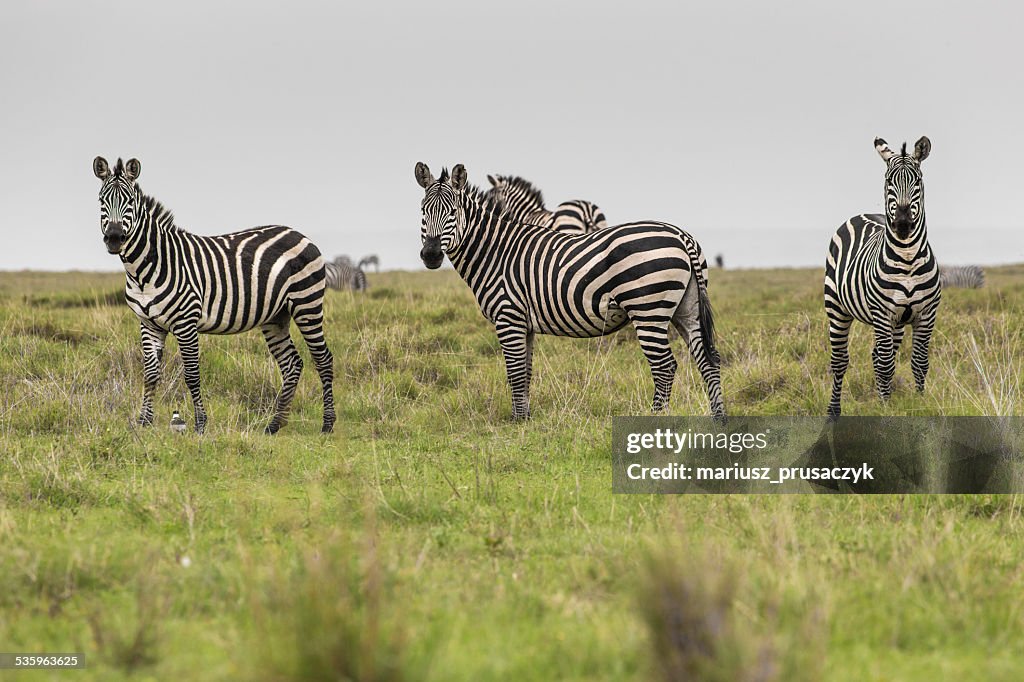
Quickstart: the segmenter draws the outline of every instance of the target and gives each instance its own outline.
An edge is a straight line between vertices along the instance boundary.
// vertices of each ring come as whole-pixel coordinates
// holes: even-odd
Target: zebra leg
[[[161,370],[162,356],[167,332],[159,328],[147,325],[146,321],[141,321],[140,326],[141,341],[143,357],[144,389],[143,403],[138,420],[139,425],[147,426],[152,425],[154,419],[153,404],[153,397],[160,378]]]
[[[322,433],[332,433],[336,418],[333,396],[333,356],[326,342],[323,327],[324,317],[321,296],[313,305],[293,308],[292,315],[310,352],[322,384],[323,412]]]
[[[722,394],[719,363],[710,357],[701,336],[698,302],[697,281],[693,278],[685,290],[684,295],[672,318],[673,325],[685,341],[705,383],[712,417],[722,421],[726,415]]]
[[[849,364],[848,345],[848,334],[853,320],[851,316],[841,315],[829,308],[828,312],[829,332],[829,340],[831,349],[830,368],[833,375],[832,391],[828,409],[828,415],[831,420],[841,416],[841,396],[844,377]]]
[[[185,382],[193,401],[195,416],[195,431],[200,434],[204,432],[207,420],[207,416],[202,401],[200,387],[199,346],[199,336],[196,324],[193,322],[176,326],[173,332],[178,343],[183,365]]]
[[[645,319],[644,311],[637,312],[627,309],[642,350],[649,363],[655,388],[652,408],[652,412],[661,412],[668,406],[677,365],[670,346],[668,336],[668,320],[654,319]]]
[[[532,333],[527,331],[522,324],[507,322],[499,322],[496,326],[497,336],[505,359],[507,378],[512,394],[512,419],[518,421],[529,419],[530,415],[529,396],[530,381],[532,374]]]
[[[532,360],[535,336],[534,332],[530,331],[526,334],[525,345],[526,384],[526,394],[529,395],[532,378]]]
[[[929,354],[930,342],[935,320],[935,310],[933,309],[923,316],[913,328],[911,365],[917,391],[924,392],[926,376],[929,368]]]
[[[893,333],[893,351],[894,357],[898,356],[898,353],[904,336],[905,328],[901,326],[895,329]]]
[[[886,320],[875,322],[875,344],[872,355],[877,389],[880,399],[884,401],[888,400],[892,391],[892,381],[895,371],[894,332],[891,322]]]
[[[286,424],[288,413],[303,367],[303,362],[291,339],[289,327],[290,317],[285,315],[283,320],[276,320],[260,327],[271,353],[278,365],[282,375],[282,386],[276,401],[274,416],[264,432],[273,434]]]

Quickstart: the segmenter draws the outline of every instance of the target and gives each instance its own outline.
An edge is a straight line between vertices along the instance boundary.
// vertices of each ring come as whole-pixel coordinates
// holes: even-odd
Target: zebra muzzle
[[[420,253],[421,260],[428,269],[436,269],[440,267],[443,261],[444,254],[441,249],[440,237],[427,237],[424,241],[424,245]]]
[[[114,254],[119,253],[124,242],[125,234],[123,230],[118,226],[111,226],[103,233],[103,241],[109,253]]]

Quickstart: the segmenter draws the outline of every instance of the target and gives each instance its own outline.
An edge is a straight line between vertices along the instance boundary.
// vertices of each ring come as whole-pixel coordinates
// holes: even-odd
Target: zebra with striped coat
[[[501,208],[467,181],[466,169],[460,164],[435,179],[425,164],[416,163],[415,178],[426,193],[421,205],[421,259],[430,270],[440,267],[445,255],[470,287],[484,316],[495,325],[512,393],[513,419],[528,419],[533,344],[536,333],[585,338],[606,335],[632,322],[656,384],[652,408],[659,412],[667,406],[677,365],[668,342],[668,325],[674,325],[686,341],[705,382],[712,415],[722,419],[725,415],[711,306],[695,255],[701,249],[689,234],[677,227],[660,222],[638,222],[611,227],[586,235],[569,235],[545,228],[511,221]]]
[[[887,165],[884,185],[885,215],[856,215],[841,226],[831,241],[825,267],[824,300],[829,329],[833,383],[828,415],[833,418],[840,416],[842,383],[848,364],[848,337],[850,326],[855,319],[871,325],[874,330],[873,364],[878,394],[883,401],[890,397],[895,367],[895,359],[907,325],[913,329],[911,365],[917,391],[923,391],[928,368],[930,341],[941,296],[938,267],[927,238],[923,180],[921,164],[929,155],[932,145],[926,136],[916,142],[913,153],[908,154],[905,143],[900,153],[895,153],[881,137],[875,140],[876,150]]]
[[[542,192],[526,179],[519,176],[494,176],[487,175],[492,187],[486,194],[486,200],[504,212],[510,221],[533,225],[537,225],[569,234],[583,234],[606,228],[607,224],[604,215],[596,205],[584,201],[566,202],[559,206],[574,204],[587,204],[589,213],[581,214],[590,218],[580,218],[589,226],[585,229],[566,228],[564,222],[561,227],[556,226],[552,213],[543,208]],[[698,248],[692,250],[691,255],[700,265],[698,273],[706,289],[708,281],[708,263],[702,251]],[[692,240],[688,240],[687,245],[697,244]]]
[[[359,261],[358,266],[365,271],[371,265],[373,266],[375,272],[379,272],[379,257],[375,254],[371,254],[366,256]]]
[[[985,275],[984,271],[980,266],[974,265],[968,265],[966,266],[956,266],[940,267],[940,280],[942,288],[983,288],[985,285]]]
[[[597,205],[583,200],[571,200],[559,204],[553,212],[545,208],[542,192],[521,176],[495,176],[487,175],[488,180],[492,186],[490,196],[510,213],[513,220],[571,234],[583,234],[606,228],[608,224],[605,215]]]
[[[177,338],[184,368],[184,377],[194,405],[196,431],[202,434],[208,421],[200,390],[198,334],[231,334],[260,328],[284,380],[266,433],[274,433],[284,424],[304,364],[289,335],[290,322],[294,320],[310,351],[323,386],[323,432],[331,432],[335,421],[333,398],[333,359],[323,333],[324,265],[319,249],[300,233],[285,226],[268,226],[212,237],[194,235],[178,227],[171,212],[153,198],[143,193],[137,182],[142,166],[135,158],[124,164],[120,158],[112,170],[105,159],[98,157],[93,162],[94,175],[102,182],[99,193],[101,233],[107,250],[121,259],[126,275],[126,302],[139,318],[144,369],[144,395],[139,424],[153,424],[153,396],[160,377],[160,366],[166,337],[169,332]]]
[[[328,289],[341,290],[364,291],[368,288],[366,275],[362,267],[352,263],[351,259],[346,256],[339,256],[332,262],[325,262],[325,269],[326,285]]]

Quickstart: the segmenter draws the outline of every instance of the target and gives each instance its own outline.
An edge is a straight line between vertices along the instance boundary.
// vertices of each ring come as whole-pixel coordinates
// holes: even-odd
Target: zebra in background
[[[499,201],[468,184],[466,169],[460,164],[435,179],[425,164],[416,163],[415,178],[426,193],[421,205],[421,259],[430,270],[441,267],[445,254],[473,292],[483,315],[495,325],[511,388],[514,420],[528,419],[534,335],[539,334],[584,338],[607,335],[631,322],[651,369],[655,387],[653,409],[660,412],[667,406],[677,365],[668,341],[668,327],[673,324],[686,341],[705,382],[712,415],[725,418],[712,311],[700,269],[700,247],[690,235],[678,227],[658,222],[637,222],[607,228],[586,235],[573,235],[510,220]]]
[[[361,269],[366,270],[371,265],[373,266],[376,273],[379,273],[379,257],[375,254],[370,254],[361,259],[358,264]]]
[[[168,332],[176,336],[184,368],[184,377],[194,405],[196,432],[203,433],[207,419],[200,392],[199,333],[232,334],[259,327],[284,379],[267,432],[273,434],[285,423],[304,364],[288,333],[293,319],[309,349],[322,383],[324,405],[322,432],[331,432],[336,419],[333,401],[333,359],[323,332],[324,265],[319,249],[300,233],[285,226],[266,226],[213,237],[194,235],[176,226],[172,213],[152,197],[144,194],[137,183],[142,164],[134,158],[125,163],[119,158],[112,170],[104,158],[95,157],[92,170],[102,184],[99,192],[101,233],[108,252],[120,256],[126,275],[126,302],[139,318],[144,369],[144,397],[138,422],[144,426],[153,424],[153,396],[160,377],[162,353]]]
[[[956,266],[940,267],[939,272],[940,280],[942,288],[983,288],[985,285],[985,275],[984,271],[980,266],[974,265],[969,265],[965,266]]]
[[[338,290],[365,291],[369,288],[365,273],[360,265],[355,265],[348,256],[342,256],[335,257],[334,261],[325,263],[325,276],[327,288]]]
[[[941,295],[938,267],[927,238],[921,163],[930,155],[931,143],[927,137],[920,137],[912,154],[908,154],[905,142],[900,153],[893,152],[882,138],[875,138],[875,148],[887,165],[884,186],[886,215],[859,215],[851,218],[839,228],[831,242],[825,268],[824,299],[829,325],[833,387],[828,413],[831,418],[839,417],[843,377],[848,366],[848,333],[854,318],[873,326],[875,339],[872,357],[878,393],[882,401],[890,397],[897,353],[907,324],[913,328],[911,364],[917,390],[923,392],[928,368],[929,346]]]
[[[512,221],[541,226],[571,234],[583,234],[606,228],[608,224],[604,213],[593,203],[582,200],[571,200],[559,204],[553,212],[545,208],[542,192],[528,181],[518,176],[487,175],[492,188],[489,193],[493,200],[510,213]]]

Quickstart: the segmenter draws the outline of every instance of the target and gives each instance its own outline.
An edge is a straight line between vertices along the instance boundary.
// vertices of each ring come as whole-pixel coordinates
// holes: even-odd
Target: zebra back
[[[325,262],[325,268],[326,286],[331,289],[340,290],[363,291],[368,290],[368,283],[365,273],[361,267],[352,264],[348,257],[342,256],[331,262]]]
[[[545,207],[542,192],[529,181],[519,176],[489,176],[492,187],[488,194],[489,198],[502,206],[504,211],[512,220],[572,234],[584,234],[608,227],[607,218],[595,203],[583,200],[571,200],[559,204],[553,212]]]
[[[969,265],[965,266],[940,266],[939,274],[942,288],[983,288],[985,285],[985,275],[984,271],[980,266],[974,265]]]

